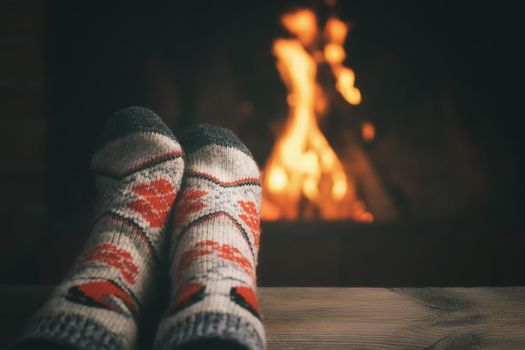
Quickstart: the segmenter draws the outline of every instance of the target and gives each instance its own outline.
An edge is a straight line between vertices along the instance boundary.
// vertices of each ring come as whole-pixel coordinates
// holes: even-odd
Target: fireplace
[[[62,265],[80,250],[79,237],[83,237],[93,194],[87,166],[97,131],[111,112],[128,105],[145,105],[156,111],[179,136],[194,123],[207,122],[234,129],[251,150],[265,175],[265,206],[259,275],[262,285],[396,286],[407,285],[487,285],[524,284],[525,276],[518,269],[523,243],[521,211],[524,186],[521,179],[523,169],[517,146],[520,138],[515,114],[500,112],[502,93],[488,86],[511,85],[488,70],[493,66],[506,69],[496,34],[485,36],[475,30],[491,12],[480,5],[478,17],[470,16],[467,8],[425,4],[409,6],[389,4],[374,6],[364,1],[258,1],[209,4],[162,1],[151,3],[77,5],[66,3],[49,3],[50,151],[53,224],[45,243],[54,264],[41,275],[60,275]],[[285,71],[287,47],[277,44],[294,44],[308,64],[315,63],[312,110],[308,146],[300,148],[300,163],[284,164],[290,151],[280,152],[276,147],[292,137],[282,136],[298,108],[299,93],[290,76],[296,61]],[[317,28],[312,36],[289,23],[294,15],[315,21]],[[52,253],[67,241],[71,249],[64,257]],[[79,230],[73,234],[62,229],[62,222],[74,223]],[[496,33],[504,33],[505,23],[492,22]],[[290,173],[298,164],[305,167],[298,176]],[[329,173],[320,170],[324,163],[333,165]],[[315,201],[322,196],[329,203],[326,207]],[[291,197],[278,194],[285,189],[293,190]]]

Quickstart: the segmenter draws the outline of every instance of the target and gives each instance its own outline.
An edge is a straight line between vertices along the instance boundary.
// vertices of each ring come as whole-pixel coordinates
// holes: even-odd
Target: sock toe
[[[109,118],[96,146],[96,151],[92,159],[91,166],[95,173],[108,175],[119,178],[141,169],[145,166],[154,165],[172,158],[181,157],[183,153],[177,140],[167,125],[152,111],[143,107],[129,107],[114,114]]]
[[[100,136],[96,148],[100,149],[106,144],[114,140],[136,132],[150,132],[164,135],[175,140],[175,137],[167,125],[162,120],[159,116],[149,109],[138,106],[133,106],[121,110],[111,115],[107,121],[105,127]]]
[[[253,158],[252,154],[240,139],[229,129],[204,124],[200,124],[191,129],[181,140],[184,150],[189,154],[194,152],[201,148],[211,144],[219,145],[219,146],[235,148]]]

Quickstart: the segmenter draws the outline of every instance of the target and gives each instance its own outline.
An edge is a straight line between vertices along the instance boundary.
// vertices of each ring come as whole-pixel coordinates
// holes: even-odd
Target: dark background
[[[279,26],[279,15],[301,4],[315,8],[323,21],[330,12],[351,23],[345,64],[356,71],[356,83],[363,95],[363,104],[334,113],[321,124],[338,152],[338,140],[364,120],[370,120],[377,126],[377,140],[363,146],[397,210],[399,219],[367,225],[347,223],[265,223],[259,277],[262,285],[495,285],[524,284],[523,261],[523,199],[525,194],[522,137],[524,122],[520,50],[523,43],[522,17],[513,2],[486,4],[475,2],[432,2],[342,1],[332,10],[319,1],[202,1],[96,2],[0,0],[0,113],[2,201],[0,207],[2,230],[0,238],[0,283],[56,283],[68,267],[86,237],[93,191],[88,169],[91,151],[105,119],[113,112],[130,105],[145,105],[156,111],[179,136],[192,124],[205,121],[234,129],[253,152],[261,167],[270,152],[277,128],[287,115],[286,92],[275,68],[270,46],[275,38],[286,35]]]

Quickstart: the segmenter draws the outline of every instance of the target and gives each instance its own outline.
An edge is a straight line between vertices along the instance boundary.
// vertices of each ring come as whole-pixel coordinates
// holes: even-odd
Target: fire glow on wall
[[[263,201],[262,218],[269,221],[274,220],[318,219],[329,220],[349,219],[360,222],[373,222],[374,216],[358,196],[354,180],[346,172],[343,164],[320,129],[316,119],[325,113],[329,102],[316,78],[319,64],[328,64],[335,79],[336,89],[348,104],[355,105],[361,103],[361,94],[358,88],[354,86],[355,76],[354,71],[343,65],[346,55],[343,45],[347,36],[348,28],[347,24],[335,17],[329,17],[323,29],[319,28],[317,15],[311,9],[299,9],[281,16],[281,22],[284,28],[295,37],[289,39],[279,38],[273,42],[273,53],[277,60],[277,69],[288,90],[287,102],[289,107],[289,115],[268,159],[263,174]]]

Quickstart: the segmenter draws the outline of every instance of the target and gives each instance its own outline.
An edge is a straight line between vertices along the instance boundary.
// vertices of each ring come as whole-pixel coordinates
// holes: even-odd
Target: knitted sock
[[[181,193],[175,205],[174,213],[175,217],[170,260],[170,280],[171,286],[169,306],[159,326],[156,339],[156,349],[170,349],[183,346],[188,349],[211,344],[230,344],[230,348],[265,349],[265,335],[257,303],[255,270],[259,244],[259,212],[261,196],[260,173],[249,151],[231,131],[209,126],[198,126],[183,138],[182,144],[187,157]]]
[[[39,347],[48,346],[87,349],[127,349],[136,346],[138,322],[151,296],[159,276],[162,250],[166,249],[165,225],[176,195],[179,189],[183,171],[183,152],[175,138],[158,116],[144,108],[130,107],[111,116],[102,135],[102,140],[92,160],[92,167],[95,173],[99,195],[94,223],[84,250],[66,279],[57,288],[50,299],[33,319],[18,345],[22,347]]]

